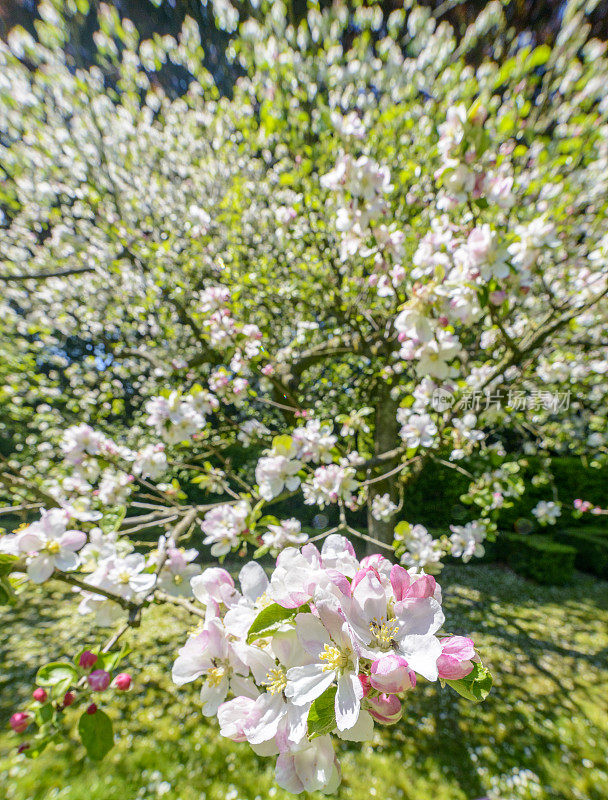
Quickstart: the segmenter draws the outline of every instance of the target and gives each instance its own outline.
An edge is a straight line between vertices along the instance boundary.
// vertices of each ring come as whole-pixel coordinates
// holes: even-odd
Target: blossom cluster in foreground
[[[401,719],[406,693],[414,689],[419,678],[445,681],[473,702],[486,697],[492,678],[481,663],[470,638],[440,634],[444,622],[440,588],[432,576],[394,564],[377,553],[359,561],[350,542],[336,533],[325,540],[321,552],[310,542],[300,549],[287,548],[279,555],[270,579],[258,562],[248,562],[239,573],[240,591],[226,569],[210,568],[191,580],[194,595],[206,608],[205,622],[187,640],[173,666],[173,680],[178,685],[204,678],[201,694],[203,715],[218,717],[221,734],[238,742],[247,741],[258,755],[277,755],[275,775],[278,785],[295,793],[317,790],[333,793],[340,781],[340,766],[334,751],[333,738],[362,742],[373,738],[374,724],[391,725]]]

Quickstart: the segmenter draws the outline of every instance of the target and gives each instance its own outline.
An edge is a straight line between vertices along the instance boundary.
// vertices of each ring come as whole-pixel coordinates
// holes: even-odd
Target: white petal
[[[190,638],[179,652],[172,669],[172,678],[174,683],[181,685],[194,680],[212,667],[212,663],[209,657],[205,651],[205,644],[207,637],[204,635]]]
[[[352,648],[351,634],[345,633],[345,619],[340,610],[340,604],[336,597],[328,592],[324,591],[316,592],[314,600],[316,609],[322,622],[322,626],[326,629],[333,640],[340,646]]]
[[[145,560],[144,556],[139,553],[131,553],[124,558],[124,564],[126,569],[130,572],[136,573],[142,571],[145,567]]]
[[[40,555],[32,558],[27,567],[27,573],[29,577],[34,583],[39,584],[43,583],[51,576],[54,571],[54,561],[49,555]]]
[[[229,610],[225,615],[224,620],[225,629],[240,639],[246,639],[247,634],[256,616],[255,610],[248,605],[237,605]]]
[[[55,567],[60,570],[65,571],[74,570],[80,562],[79,557],[73,552],[69,550],[61,550],[54,558]]]
[[[295,765],[294,756],[288,753],[278,755],[275,770],[275,779],[277,784],[282,788],[289,792],[296,794],[303,792],[305,787],[296,772]]]
[[[253,751],[259,756],[266,757],[279,754],[279,750],[275,740],[270,740],[260,744],[254,745],[252,744],[250,745]]]
[[[346,672],[338,678],[338,686],[335,698],[335,702],[336,722],[338,730],[347,730],[355,725],[359,716],[363,691],[362,687],[357,675],[352,672]]]
[[[303,648],[310,654],[317,657],[323,652],[325,645],[331,643],[329,635],[322,622],[316,617],[310,613],[300,613],[295,618],[297,636]]]
[[[254,708],[251,713],[251,722],[244,727],[244,732],[248,741],[252,744],[258,744],[275,738],[280,721],[286,713],[286,706],[285,702],[280,694],[264,693],[257,698]]]
[[[242,696],[253,699],[256,699],[260,694],[254,683],[251,679],[236,675],[233,675],[230,680],[230,690],[233,695],[237,696]]]
[[[362,710],[356,723],[349,729],[342,731],[338,730],[337,735],[343,740],[359,742],[372,740],[374,730],[374,722],[369,712]]]
[[[136,592],[145,592],[150,590],[155,583],[155,575],[148,573],[142,574],[132,575],[129,581],[129,586]]]
[[[404,637],[399,643],[399,649],[412,669],[430,681],[434,681],[438,679],[437,660],[442,652],[441,645],[436,637],[432,635],[428,636],[413,636]]]
[[[334,670],[325,672],[320,664],[312,664],[304,666],[292,668],[287,671],[287,685],[285,689],[285,696],[291,698],[294,705],[303,705],[312,701],[318,697],[330,686],[334,679]]]
[[[309,704],[301,706],[297,706],[291,703],[287,703],[287,725],[288,741],[293,744],[298,744],[307,736],[307,725],[308,715],[310,708]]]
[[[41,549],[46,542],[46,537],[28,529],[24,534],[19,534],[18,542],[20,551],[23,553],[35,552]]]
[[[225,700],[229,686],[229,679],[225,677],[216,685],[212,685],[207,682],[203,685],[200,696],[202,704],[202,715],[211,717],[216,715],[219,707]]]
[[[433,597],[422,599],[410,601],[406,600],[395,605],[395,612],[399,625],[398,637],[414,634],[422,635],[433,634],[441,628],[445,620],[440,604]]]
[[[262,567],[257,562],[251,561],[243,566],[239,574],[239,579],[243,595],[253,603],[264,594],[268,586],[268,579]]]
[[[306,790],[311,791],[324,788],[331,779],[334,767],[335,757],[330,736],[323,736],[315,739],[311,742],[309,747],[304,748],[294,753],[295,769]]]
[[[256,682],[260,683],[264,681],[270,669],[275,668],[275,660],[267,653],[258,647],[247,645],[242,642],[237,641],[232,643],[231,648],[232,652],[239,661],[233,663],[233,667],[237,667],[239,663],[245,668],[242,672],[252,672]]]
[[[61,547],[69,550],[76,551],[80,549],[86,542],[87,538],[85,533],[75,530],[69,530],[62,535],[59,540]]]

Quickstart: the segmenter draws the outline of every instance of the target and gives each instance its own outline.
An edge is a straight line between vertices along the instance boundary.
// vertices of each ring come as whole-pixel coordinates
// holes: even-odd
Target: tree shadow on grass
[[[459,785],[468,798],[484,796],[483,768],[490,775],[504,774],[513,768],[533,770],[555,798],[575,796],[555,772],[555,763],[571,764],[571,778],[586,763],[593,763],[605,773],[607,766],[602,742],[606,741],[608,671],[605,658],[608,629],[608,584],[578,576],[573,585],[562,589],[538,587],[496,566],[475,568],[449,567],[442,575],[447,631],[473,635],[496,681],[490,697],[480,705],[472,705],[445,687],[423,685],[407,697],[404,719],[394,729],[385,729],[382,747],[389,751],[403,749],[403,740],[414,742],[418,764],[434,764],[439,771]],[[604,800],[608,789],[590,778],[587,797]]]
[[[605,657],[608,641],[608,584],[578,576],[573,585],[562,589],[537,587],[498,566],[447,567],[441,577],[448,632],[473,635],[496,681],[488,700],[476,706],[460,698],[449,688],[421,681],[404,703],[404,719],[392,728],[379,728],[373,745],[340,744],[345,778],[338,797],[356,798],[367,775],[388,799],[427,800],[433,797],[432,787],[456,787],[455,798],[475,799],[485,796],[489,776],[504,774],[514,768],[529,768],[540,776],[550,798],[604,800],[608,793],[595,771],[581,788],[572,786],[587,758],[606,773],[606,754],[600,750],[607,734],[606,692],[608,679]],[[248,747],[220,738],[216,722],[202,719],[197,699],[198,684],[177,689],[170,680],[171,664],[193,621],[180,609],[161,609],[136,632],[129,632],[125,638],[140,642],[128,659],[136,677],[136,688],[114,708],[120,740],[111,759],[112,777],[132,786],[132,771],[145,768],[151,747],[164,761],[197,771],[193,779],[202,792],[229,780],[244,798],[259,781],[261,797],[272,784],[272,759],[259,759]],[[0,714],[4,721],[30,693],[37,666],[42,662],[73,657],[79,648],[104,639],[105,632],[91,631],[72,603],[62,604],[27,593],[17,608],[3,611],[0,657],[3,668]],[[44,754],[62,769],[63,786],[82,779],[92,767],[71,755],[60,757]]]

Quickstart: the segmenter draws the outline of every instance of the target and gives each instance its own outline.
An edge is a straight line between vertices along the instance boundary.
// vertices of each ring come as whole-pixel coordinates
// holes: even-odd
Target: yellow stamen
[[[173,579],[173,580],[176,585],[180,585],[183,581],[182,575],[176,574]]]
[[[50,540],[46,545],[46,549],[48,553],[52,554],[56,554],[60,552],[60,544],[54,540]]]
[[[277,694],[283,691],[287,683],[287,681],[285,673],[281,667],[277,667],[269,670],[266,677],[266,681],[264,681],[262,685],[266,686],[271,694]]]
[[[325,644],[324,651],[319,655],[320,660],[326,662],[322,668],[323,671],[341,670],[347,666],[349,662],[349,656],[346,654],[341,652],[337,647]]]
[[[214,687],[218,686],[225,677],[226,672],[224,667],[214,667],[209,670],[207,674],[207,680],[208,684]]]
[[[274,603],[274,601],[268,596],[267,592],[265,592],[255,601],[254,606],[256,610],[261,610]]]
[[[398,631],[398,625],[395,619],[387,620],[374,618],[370,624],[370,630],[377,646],[383,649],[388,649],[393,645],[395,637]]]

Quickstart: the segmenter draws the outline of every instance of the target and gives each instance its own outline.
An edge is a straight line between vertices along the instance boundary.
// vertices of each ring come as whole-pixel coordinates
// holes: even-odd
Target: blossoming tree
[[[181,605],[201,621],[176,658],[172,677],[180,685],[203,677],[203,713],[219,718],[221,733],[277,759],[277,781],[290,790],[335,789],[340,779],[331,736],[363,742],[377,724],[394,724],[416,679],[443,680],[472,701],[483,699],[491,681],[470,639],[442,632],[441,594],[434,578],[445,554],[468,560],[481,554],[499,508],[523,491],[517,454],[506,451],[503,433],[517,429],[528,453],[567,443],[572,452],[603,458],[607,319],[608,64],[602,43],[587,40],[583,10],[570,3],[554,47],[532,48],[510,40],[500,7],[492,3],[460,40],[425,7],[413,6],[384,18],[379,6],[311,8],[297,25],[276,2],[243,22],[228,51],[242,72],[231,98],[220,96],[206,70],[197,27],[187,20],[180,37],[140,41],[133,26],[102,4],[95,39],[97,66],[86,69],[63,47],[88,6],[77,2],[73,14],[46,0],[35,39],[16,29],[1,48],[0,121],[3,172],[0,251],[3,327],[7,340],[4,424],[15,448],[0,465],[7,509],[40,517],[1,539],[0,590],[13,603],[22,583],[61,580],[76,590],[80,612],[99,626],[116,626],[105,644],[39,670],[32,707],[13,716],[15,731],[38,725],[33,755],[63,732],[68,707],[79,705],[81,738],[93,758],[101,758],[112,744],[111,722],[95,701],[98,692],[129,689],[130,675],[115,673],[124,655],[118,640],[155,601]],[[432,465],[456,469],[470,479],[471,520],[435,540],[403,507],[403,488]],[[214,559],[235,554],[277,558],[271,578],[255,560],[239,570],[240,591],[226,569],[199,567],[190,539],[200,529]],[[280,518],[281,502],[298,500],[334,518],[319,551],[298,518]],[[166,95],[158,78],[169,63],[188,72],[189,88],[180,98]],[[554,498],[535,510],[539,522],[554,522],[560,508]],[[384,551],[358,560],[349,537]],[[161,528],[159,541],[135,544],[134,533]],[[354,524],[354,512],[367,508],[367,533]],[[495,47],[479,62],[479,44],[492,40]],[[83,346],[80,358],[68,357],[75,340]]]

